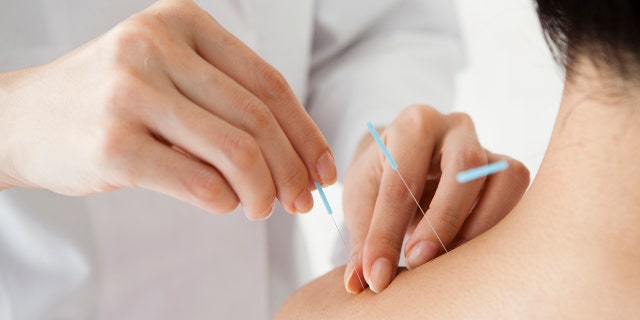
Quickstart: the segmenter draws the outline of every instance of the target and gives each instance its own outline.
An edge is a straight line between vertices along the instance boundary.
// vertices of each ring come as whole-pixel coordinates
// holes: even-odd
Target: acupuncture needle
[[[396,172],[421,212],[446,253],[448,252],[444,244],[424,211],[409,187],[405,180],[399,172],[397,163],[396,163],[377,132],[371,123],[368,121],[367,126],[374,139],[383,152],[393,170]],[[463,171],[456,175],[456,180],[462,184],[508,169],[508,162],[502,160],[493,163]]]
[[[474,168],[461,172],[456,175],[456,180],[460,183],[465,183],[499,172],[508,169],[508,162],[504,160],[494,162],[486,165]]]
[[[386,147],[383,142],[379,135],[373,126],[371,122],[367,122],[367,126],[371,134],[376,142],[383,152],[389,163],[392,168],[397,174],[414,201],[436,237],[446,254],[448,251],[440,237],[425,212],[420,205],[419,202],[411,190],[403,177],[398,170],[398,166]]]
[[[333,216],[333,212],[326,196],[321,186],[318,182],[314,182],[315,185],[323,202],[327,212],[330,217],[345,248],[346,252],[350,251],[344,238],[340,230],[334,217]],[[365,290],[364,282],[362,280],[357,270],[357,266],[354,265],[354,270],[362,287],[363,290]]]

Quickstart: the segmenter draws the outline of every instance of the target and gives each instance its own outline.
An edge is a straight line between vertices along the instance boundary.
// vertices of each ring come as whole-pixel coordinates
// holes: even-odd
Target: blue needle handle
[[[321,197],[325,207],[329,215],[331,215],[333,212],[331,208],[324,192],[321,185],[317,182],[314,182],[315,185]]]
[[[508,163],[503,160],[502,161],[498,161],[487,165],[471,169],[461,172],[457,174],[456,179],[459,183],[464,183],[486,176],[502,171],[508,168]]]
[[[379,135],[373,126],[371,122],[367,122],[367,126],[371,134],[379,146],[382,150],[385,156],[393,169],[397,171],[398,170],[398,166],[387,149]]]

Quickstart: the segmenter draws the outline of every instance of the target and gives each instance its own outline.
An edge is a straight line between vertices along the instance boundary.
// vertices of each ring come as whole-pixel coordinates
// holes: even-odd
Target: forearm
[[[11,97],[15,94],[15,81],[23,71],[16,71],[14,72],[0,74],[0,191],[17,185],[17,181],[8,174],[9,168],[9,156],[8,143],[10,138],[10,134],[7,121],[10,121],[7,110],[13,105]]]

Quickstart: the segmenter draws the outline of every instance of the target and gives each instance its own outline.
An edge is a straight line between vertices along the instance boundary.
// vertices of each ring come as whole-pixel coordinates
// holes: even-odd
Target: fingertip
[[[394,274],[394,269],[392,264],[390,260],[384,257],[380,257],[375,261],[371,267],[371,270],[369,274],[369,280],[367,281],[371,290],[375,293],[379,293],[386,289],[390,283]]]
[[[359,278],[362,271],[358,272],[356,268],[358,267],[356,263],[355,265],[352,260],[345,269],[344,280],[345,289],[349,293],[353,294],[357,294],[364,291],[365,287],[363,279]]]
[[[267,220],[273,213],[275,209],[275,202],[273,202],[269,208],[263,212],[259,214],[252,213],[249,211],[245,209],[245,216],[246,216],[248,220],[252,221],[252,222],[260,220]]]
[[[252,222],[254,222],[260,219],[258,218],[260,217],[253,215],[249,214],[246,212],[245,211],[245,215],[248,220]]]
[[[435,243],[427,241],[420,241],[411,248],[409,252],[405,252],[407,267],[408,269],[412,269],[418,267],[423,264],[435,258],[439,252],[440,249]]]
[[[328,149],[316,162],[316,169],[317,175],[319,179],[317,179],[323,187],[328,186],[334,184],[337,180],[337,170],[333,156]]]
[[[304,213],[308,213],[313,207],[314,203],[313,198],[309,189],[305,188],[303,191],[297,198],[294,202],[295,212]]]
[[[269,219],[271,217],[275,210],[275,202],[274,202],[271,207],[263,217],[262,219],[265,220]]]

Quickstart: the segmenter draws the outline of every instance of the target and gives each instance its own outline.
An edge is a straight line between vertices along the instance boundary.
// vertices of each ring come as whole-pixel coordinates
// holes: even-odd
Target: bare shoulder
[[[544,268],[532,268],[530,261],[536,257],[536,250],[525,250],[519,241],[523,239],[521,229],[516,230],[521,234],[518,238],[509,237],[498,230],[503,228],[494,229],[462,246],[415,269],[400,272],[387,289],[377,295],[368,290],[356,295],[346,293],[343,284],[344,267],[337,268],[301,288],[288,299],[277,315],[277,319],[369,319],[373,318],[430,319],[522,318],[538,312],[539,304],[531,301],[546,301],[545,296],[535,295],[541,291],[543,282],[538,281]],[[513,240],[504,242],[505,237]]]
[[[276,318],[281,319],[333,319],[410,318],[428,319],[472,317],[480,310],[485,309],[487,305],[477,299],[478,295],[473,294],[474,281],[491,277],[491,273],[485,272],[483,263],[478,260],[477,270],[485,273],[484,278],[467,271],[474,268],[464,261],[468,256],[453,252],[415,269],[401,271],[385,291],[375,294],[368,289],[357,295],[347,293],[343,286],[344,267],[337,268],[302,287],[289,298],[282,307]]]
[[[377,295],[368,289],[357,295],[347,293],[344,288],[342,282],[344,271],[344,265],[331,271],[301,288],[286,301],[275,319],[335,319],[348,318],[352,319],[365,318],[378,318],[384,315],[389,315],[393,310],[393,303],[390,299],[389,289]]]
[[[344,266],[335,269],[309,283],[298,290],[288,299],[277,314],[276,319],[312,319],[314,318],[323,319],[335,318],[338,307],[344,310],[340,312],[347,312],[349,308],[357,309],[358,301],[362,301],[364,296],[371,296],[370,292],[363,292],[362,296],[350,294],[345,291],[341,285],[344,271]],[[340,303],[340,306],[335,305]]]
[[[638,259],[631,259],[629,253],[620,259],[612,259],[608,251],[596,250],[594,246],[584,246],[583,241],[572,241],[565,238],[576,233],[564,232],[559,224],[552,224],[544,229],[538,228],[530,221],[504,228],[504,223],[468,243],[413,270],[400,272],[387,289],[377,295],[368,290],[356,295],[347,293],[343,286],[344,267],[337,268],[301,288],[282,306],[277,319],[474,319],[571,318],[609,318],[614,315],[620,318],[631,318],[639,312],[637,299],[640,289],[637,267]]]

